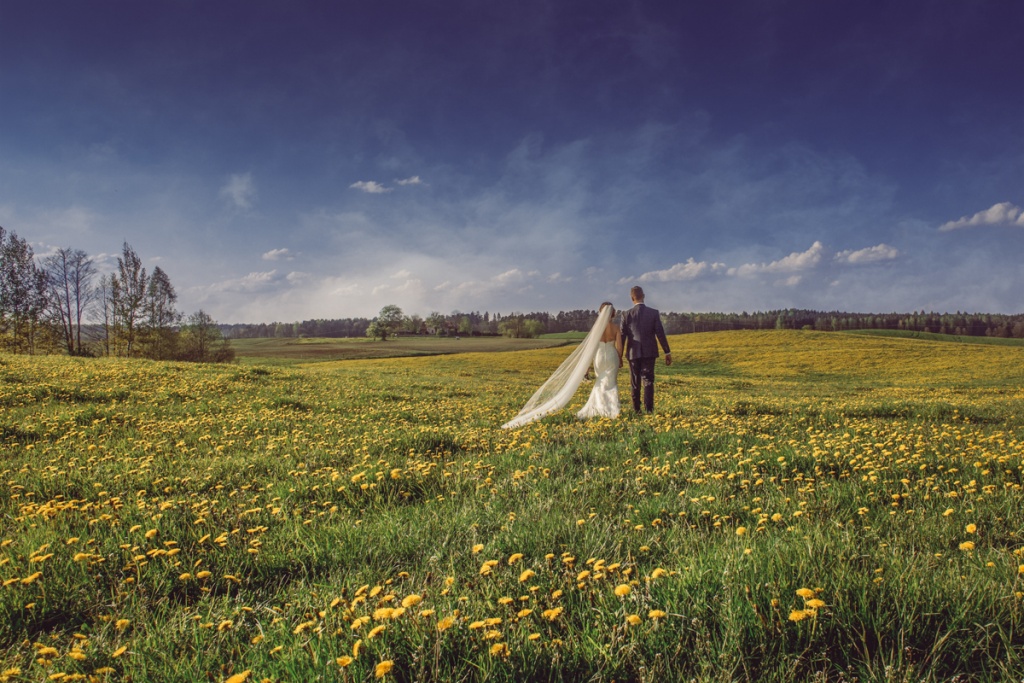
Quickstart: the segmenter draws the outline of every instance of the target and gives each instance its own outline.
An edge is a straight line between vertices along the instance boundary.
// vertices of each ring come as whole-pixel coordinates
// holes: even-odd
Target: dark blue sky
[[[643,282],[653,305],[670,311],[753,310],[788,307],[871,311],[914,310],[1019,312],[1024,273],[1024,88],[1024,5],[1014,0],[873,2],[740,0],[733,2],[406,1],[344,2],[0,1],[0,225],[30,240],[39,255],[63,245],[87,250],[107,269],[124,239],[171,276],[186,311],[204,308],[224,323],[370,315],[394,302],[410,313],[461,310],[519,311],[594,308],[605,298],[625,306],[629,284]]]

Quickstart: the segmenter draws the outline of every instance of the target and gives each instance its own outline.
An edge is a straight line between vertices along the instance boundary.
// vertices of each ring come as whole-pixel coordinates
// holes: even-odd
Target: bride
[[[586,404],[576,415],[581,419],[596,417],[616,418],[620,411],[617,377],[622,351],[619,327],[611,320],[616,312],[610,302],[603,302],[600,308],[598,318],[584,340],[537,391],[514,419],[501,426],[506,429],[520,427],[564,408],[569,402],[583,380],[592,362],[596,376],[593,388]]]

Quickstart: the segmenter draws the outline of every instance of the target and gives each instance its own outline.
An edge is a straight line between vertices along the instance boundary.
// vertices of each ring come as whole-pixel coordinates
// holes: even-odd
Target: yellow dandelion
[[[818,609],[826,606],[826,603],[822,600],[816,598],[805,601],[805,607],[812,609]]]
[[[642,620],[640,616],[636,614],[631,614],[626,617],[626,621],[629,625],[634,626],[641,624]]]
[[[745,535],[747,531],[746,527],[740,526],[736,528],[735,532],[737,536],[741,536]]]
[[[80,650],[73,650],[66,655],[72,659],[79,661],[83,661],[87,659],[87,655]]]
[[[519,582],[523,583],[533,578],[537,574],[533,570],[527,569],[521,573],[519,578]]]
[[[664,611],[656,609],[651,609],[648,614],[648,617],[655,620],[660,619],[667,617],[667,613]]]
[[[973,551],[975,548],[975,544],[970,541],[966,541],[959,544],[959,549],[962,551]]]
[[[381,633],[386,629],[386,625],[378,625],[369,631],[367,635],[367,640],[371,640],[377,636]]]
[[[811,615],[808,611],[802,610],[792,610],[787,618],[791,621],[796,622],[802,621]]]
[[[31,574],[31,575],[20,580],[21,585],[29,585],[33,583],[37,580],[42,576],[42,572],[38,571]]]
[[[538,633],[532,633],[528,636],[528,640],[532,641],[536,641],[540,639],[541,635]]]
[[[414,594],[405,597],[401,603],[403,608],[410,608],[414,607],[418,605],[422,602],[423,598],[419,595]]]
[[[972,524],[967,524],[965,528],[966,533],[970,534],[974,534],[976,532],[977,528],[976,524],[970,523]]]
[[[815,593],[812,589],[806,588],[803,588],[796,590],[796,595],[806,600],[814,597]]]
[[[359,653],[363,643],[362,639],[358,639],[353,645],[352,652],[352,656],[356,658],[359,656]]]
[[[490,654],[493,656],[506,656],[509,654],[507,644],[505,643],[497,643],[492,645],[490,649]]]
[[[657,579],[667,575],[667,571],[659,567],[654,569],[651,573],[650,578]]]
[[[205,570],[196,573],[195,576],[198,579],[204,579],[209,578],[212,574],[212,572]]]
[[[147,539],[151,539],[158,535],[158,533],[159,533],[157,529],[151,529],[145,533],[145,538]]]
[[[248,679],[251,674],[251,670],[245,670],[245,671],[235,674],[226,679],[224,683],[243,683],[248,680]]]
[[[125,630],[129,626],[131,622],[129,619],[120,619],[115,622],[115,626],[116,630],[121,631]]]
[[[619,584],[614,590],[615,595],[619,597],[624,597],[629,595],[632,591],[631,587],[627,584]]]
[[[436,613],[434,609],[427,609],[425,610],[420,611],[419,616],[424,618],[432,616]]]
[[[948,508],[942,513],[945,518],[954,514],[954,509],[952,508]]]
[[[508,562],[509,565],[512,565],[522,559],[524,555],[521,553],[514,553],[509,557]]]
[[[394,663],[390,660],[385,660],[378,663],[375,668],[374,673],[375,678],[379,679],[384,677],[392,670]]]
[[[437,622],[436,626],[437,632],[442,632],[453,626],[455,622],[455,618],[453,616],[449,616],[441,619]]]
[[[111,653],[111,658],[117,658],[123,655],[127,651],[128,647],[126,646],[122,646]]]
[[[542,612],[542,616],[546,619],[550,621],[555,621],[563,611],[563,608],[559,607],[555,607]]]
[[[472,548],[472,552],[473,554],[477,554],[483,550],[484,548],[484,544],[475,544]]]
[[[339,657],[335,660],[338,665],[342,668],[349,666],[354,660],[354,658],[348,655]]]
[[[533,613],[533,610],[528,608],[524,608],[517,613],[517,617],[521,619],[526,617]]]
[[[217,631],[221,632],[229,630],[233,627],[233,622],[230,620],[224,620],[217,625]]]

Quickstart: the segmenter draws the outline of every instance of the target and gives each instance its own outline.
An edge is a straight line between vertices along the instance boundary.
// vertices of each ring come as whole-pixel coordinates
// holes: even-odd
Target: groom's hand
[[[670,366],[672,363],[672,354],[670,353],[666,353],[665,356],[665,362],[666,366]]]

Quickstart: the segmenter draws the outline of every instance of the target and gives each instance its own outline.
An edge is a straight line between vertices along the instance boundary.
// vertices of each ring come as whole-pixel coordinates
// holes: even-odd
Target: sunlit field
[[[267,366],[254,361],[222,366],[0,355],[0,681],[802,681],[1008,681],[1024,677],[1024,462],[1024,348],[808,332],[732,332],[672,337],[675,365],[659,365],[655,415],[580,423],[573,417],[590,387],[581,388],[569,410],[511,433],[500,429],[568,352],[567,348]]]

